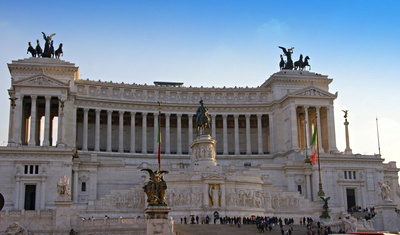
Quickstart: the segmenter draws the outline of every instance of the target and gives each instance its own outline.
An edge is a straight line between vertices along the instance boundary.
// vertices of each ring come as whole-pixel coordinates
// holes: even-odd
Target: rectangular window
[[[25,165],[24,174],[28,174],[28,165]]]
[[[352,174],[351,173],[353,172],[349,171],[348,170],[348,175],[349,179],[352,179]]]
[[[39,172],[39,166],[37,165],[35,165],[35,174],[38,174]]]
[[[353,179],[356,179],[356,171],[353,171]]]
[[[34,166],[32,165],[29,166],[30,170],[29,168],[29,174],[33,174]]]
[[[25,185],[25,196],[24,209],[27,210],[35,210],[36,192],[36,185]]]
[[[344,178],[347,179],[347,171],[344,171]]]
[[[82,192],[86,192],[86,182],[82,182],[81,186],[81,190]]]

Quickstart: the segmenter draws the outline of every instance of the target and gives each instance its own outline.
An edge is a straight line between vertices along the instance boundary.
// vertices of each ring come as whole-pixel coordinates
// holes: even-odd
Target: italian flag
[[[315,126],[314,131],[310,144],[310,146],[313,146],[314,148],[314,153],[312,158],[312,162],[314,166],[315,164],[316,158],[317,146],[318,142],[317,144],[317,126]]]

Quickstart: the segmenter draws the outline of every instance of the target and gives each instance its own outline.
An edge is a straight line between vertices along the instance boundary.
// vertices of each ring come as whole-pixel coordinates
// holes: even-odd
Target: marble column
[[[312,197],[311,184],[311,173],[306,173],[306,198],[310,200],[311,201],[312,201]]]
[[[223,153],[224,155],[228,155],[229,154],[228,149],[228,142],[227,125],[227,116],[229,115],[224,114],[223,116],[222,114],[223,120]]]
[[[246,119],[246,153],[247,155],[251,155],[252,154],[251,145],[250,127],[250,119],[251,115],[249,114],[247,114],[245,115]]]
[[[108,152],[112,152],[112,115],[113,111],[111,110],[107,110],[107,146],[106,151]]]
[[[188,144],[191,145],[193,141],[193,114],[188,114],[188,137],[189,139]],[[191,147],[189,151],[190,153],[191,149]]]
[[[209,188],[208,183],[205,183],[203,187],[203,199],[204,207],[206,208],[210,207],[209,202]]]
[[[131,125],[130,146],[130,152],[132,153],[136,153],[135,142],[136,141],[135,136],[136,136],[135,133],[135,120],[136,112],[132,112],[130,113],[131,117]]]
[[[23,95],[16,95],[17,100],[15,100],[15,106],[16,104],[14,111],[15,109],[14,122],[14,127],[13,129],[15,134],[14,135],[14,140],[16,145],[21,145],[22,143],[22,136],[21,138],[22,130],[22,122],[23,114],[22,116],[23,110]]]
[[[10,109],[9,124],[9,131],[8,142],[8,146],[15,146],[16,144],[15,140],[14,139],[14,135],[15,117],[15,106],[10,105]],[[16,102],[14,101],[16,100],[12,101],[10,102]]]
[[[257,114],[257,120],[258,136],[258,154],[263,154],[263,143],[262,126],[262,114]]]
[[[234,131],[235,135],[234,133],[235,141],[235,155],[240,155],[239,142],[239,125],[238,120],[239,116],[240,115],[236,114],[234,116]]]
[[[63,147],[65,146],[64,141],[64,131],[65,133],[64,126],[64,108],[61,106],[64,106],[64,104],[60,102],[58,102],[62,104],[60,105],[59,103],[58,108],[58,137],[57,146],[59,147]],[[61,99],[61,97],[59,97],[59,101],[62,101]],[[65,102],[65,99],[64,101],[62,102]]]
[[[31,96],[31,112],[30,129],[30,139],[28,145],[31,146],[35,146],[36,144],[36,137],[37,113],[37,106],[36,102],[37,100],[37,96]]]
[[[153,119],[154,132],[153,130],[154,136],[153,153],[158,154],[158,146],[157,142],[158,138],[158,134],[159,122],[158,124],[159,113],[157,112],[155,113],[153,113],[154,121]]]
[[[182,114],[176,114],[177,118],[177,154],[182,154],[182,137],[181,130],[182,132],[181,125],[181,120]]]
[[[147,153],[147,113],[142,113],[142,153]]]
[[[317,119],[317,129],[318,139],[319,143],[318,141],[318,147],[321,154],[322,152],[323,154],[324,150],[322,146],[322,135],[321,122],[321,118],[320,111],[321,107],[319,106],[314,107],[316,108],[316,114],[318,118]]]
[[[226,191],[225,184],[220,184],[221,188],[221,195],[220,199],[221,205],[220,204],[221,208],[225,208],[226,206]]]
[[[45,188],[46,184],[46,178],[44,177],[42,177],[40,183],[41,194],[40,197],[40,208],[41,210],[45,210],[45,204],[46,192]]]
[[[166,143],[165,150],[166,148],[165,152],[166,154],[170,154],[171,153],[170,148],[170,115],[171,114],[167,113],[165,115],[165,121],[166,119],[165,124],[166,122],[165,127],[166,127],[165,132],[166,132],[165,135],[166,142],[164,143]]]
[[[276,136],[274,132],[274,113],[270,113],[269,115],[268,113],[269,123],[269,132],[270,140],[269,144],[270,148],[270,153],[274,153],[276,150],[276,145],[275,140]]]
[[[97,109],[95,111],[95,147],[94,151],[100,151],[100,116],[101,110]]]
[[[211,129],[212,133],[211,134],[213,139],[216,139],[216,115],[214,114],[212,116],[211,114],[212,123],[211,128],[212,130]]]
[[[88,149],[88,113],[89,109],[88,108],[84,108],[83,111],[84,111],[83,124],[83,145],[82,149],[83,151],[87,151]]]
[[[21,178],[20,176],[16,176],[15,190],[14,207],[18,210],[23,208],[19,208],[20,194],[20,184],[21,184],[20,182]]]
[[[296,107],[294,103],[291,103],[290,106],[290,110],[291,115],[290,117],[291,121],[291,125],[292,139],[291,137],[292,145],[292,149],[299,149],[298,140],[298,135],[297,122]]]
[[[305,114],[305,137],[307,141],[306,140],[307,144],[308,145],[309,145],[311,140],[310,137],[309,132],[310,134],[309,117],[309,106],[304,106]],[[308,146],[306,146],[306,147],[308,150]]]
[[[72,184],[73,188],[73,201],[74,203],[78,203],[78,196],[79,184],[78,175],[79,171],[79,167],[77,166],[73,166],[73,186]]]
[[[43,146],[49,146],[50,144],[49,139],[50,141],[50,123],[51,125],[50,118],[50,111],[51,105],[50,107],[51,96],[45,96],[45,127],[44,129]]]
[[[123,139],[124,133],[124,111],[119,111],[119,142],[118,152],[123,153],[124,151],[124,137]]]
[[[329,153],[335,152],[336,154],[338,151],[336,145],[335,128],[334,113],[334,109],[333,104],[330,104],[327,108],[327,121],[328,129],[329,147]]]

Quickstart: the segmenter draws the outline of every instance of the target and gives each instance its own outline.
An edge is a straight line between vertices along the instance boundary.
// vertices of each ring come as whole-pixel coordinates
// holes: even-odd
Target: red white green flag
[[[313,135],[311,141],[310,146],[313,146],[314,150],[314,155],[313,153],[312,161],[313,165],[315,165],[316,159],[317,147],[318,143],[317,142],[317,126],[315,126]]]

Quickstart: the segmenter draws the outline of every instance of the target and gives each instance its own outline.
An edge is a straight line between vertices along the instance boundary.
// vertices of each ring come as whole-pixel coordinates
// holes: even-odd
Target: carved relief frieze
[[[203,194],[201,190],[202,189],[196,188],[183,188],[173,187],[168,189],[166,195],[167,205],[171,207],[175,207],[190,206],[200,207],[201,205]]]
[[[258,208],[263,208],[264,206],[264,194],[262,191],[243,189],[230,188],[232,189],[227,189],[226,196],[226,200],[227,206],[237,207]]]

